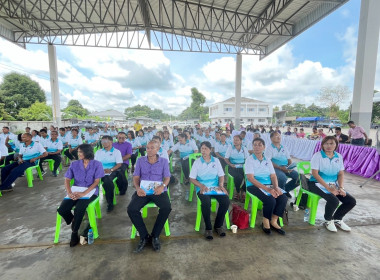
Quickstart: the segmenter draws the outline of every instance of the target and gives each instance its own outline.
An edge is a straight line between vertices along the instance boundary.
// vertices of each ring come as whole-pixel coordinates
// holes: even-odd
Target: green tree
[[[4,103],[0,103],[0,120],[15,120],[15,118],[14,118],[6,112],[5,108],[5,104]]]
[[[3,81],[0,85],[0,103],[5,104],[4,108],[7,113],[8,114],[13,117],[17,116],[22,108],[28,108],[36,102],[46,102],[45,92],[43,91],[38,83],[32,80],[28,76],[15,73],[11,73],[4,76]]]
[[[19,113],[18,115],[19,119],[29,121],[48,121],[52,120],[52,110],[51,106],[46,105],[44,102],[36,102],[33,104],[28,108],[22,108]]]
[[[73,118],[84,117],[88,116],[90,112],[85,108],[82,105],[78,100],[70,100],[67,105],[67,107],[63,109],[63,116],[61,116],[65,119]]]
[[[208,119],[207,115],[209,110],[207,106],[203,106],[206,101],[206,97],[194,87],[195,88],[191,88],[191,93],[192,93],[191,97],[192,101],[191,105],[184,110],[179,116],[179,119],[184,120],[196,118],[198,118],[202,120],[207,121]]]
[[[326,105],[329,110],[329,116],[332,118],[337,117],[337,113],[339,110],[339,105],[340,103],[348,98],[350,94],[350,89],[346,86],[337,86],[333,87],[325,87],[321,89],[319,94],[318,99],[322,104]]]
[[[125,113],[127,119],[129,118],[142,117],[142,116],[151,118],[155,120],[168,120],[170,119],[170,115],[162,112],[162,110],[158,109],[153,110],[149,107],[145,105],[137,105],[135,106],[126,108],[124,112],[124,115]]]

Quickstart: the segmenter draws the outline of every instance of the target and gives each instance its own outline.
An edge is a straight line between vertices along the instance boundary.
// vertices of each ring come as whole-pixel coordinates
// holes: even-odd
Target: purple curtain
[[[344,161],[344,165],[347,172],[354,174],[359,175],[363,177],[369,178],[379,170],[380,158],[378,153],[376,149],[371,147],[356,146],[352,145],[343,144],[339,144],[338,151],[342,156]],[[314,153],[321,151],[321,142],[318,142],[315,148]],[[375,178],[380,181],[380,173]]]

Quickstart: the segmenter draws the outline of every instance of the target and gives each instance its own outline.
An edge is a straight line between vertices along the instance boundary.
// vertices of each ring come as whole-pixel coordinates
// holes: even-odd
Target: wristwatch
[[[112,167],[110,170],[112,173],[114,171]]]
[[[162,185],[165,187],[168,187],[163,183]]]

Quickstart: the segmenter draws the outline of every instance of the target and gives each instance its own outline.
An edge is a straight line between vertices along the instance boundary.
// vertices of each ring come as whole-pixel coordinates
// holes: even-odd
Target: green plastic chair
[[[116,195],[120,194],[119,189],[116,182],[117,181],[117,177],[116,176],[113,180],[114,188],[114,192],[113,205],[116,205],[117,203],[116,199]],[[105,189],[103,187],[103,183],[101,179],[99,184],[102,189],[103,197],[105,194]]]
[[[199,231],[200,229],[201,220],[202,216],[201,206],[201,202],[198,196],[197,198],[197,213],[195,227],[195,231]],[[215,198],[211,198],[211,210],[212,212],[216,212],[216,207],[217,201]],[[231,229],[230,228],[229,211],[227,211],[225,215],[225,220],[227,229]]]
[[[257,210],[261,210],[263,208],[263,204],[261,200],[257,197],[248,191],[248,189],[247,188],[246,193],[244,208],[246,210],[248,210],[249,202],[251,200],[252,200],[251,209],[250,223],[250,227],[253,228],[255,227],[256,218],[257,214]],[[282,228],[283,226],[283,221],[282,217],[279,217],[279,223]],[[246,186],[248,186],[248,180],[246,174],[245,176]]]
[[[96,218],[101,219],[101,210],[100,206],[99,195],[98,196],[94,201],[89,204],[86,210],[88,215],[90,226],[91,227],[93,231],[94,239],[98,238],[99,236],[97,226]],[[56,226],[54,242],[55,244],[59,242],[61,223],[62,218],[58,212],[57,213],[56,222]],[[72,186],[74,182],[73,178],[70,183],[71,187]]]
[[[169,158],[169,164],[170,172],[173,173],[173,163],[172,165],[173,161],[173,153],[172,153]]]
[[[145,218],[148,216],[148,208],[155,208],[158,206],[153,202],[149,202],[149,203],[145,205],[142,209],[142,217]],[[164,225],[165,234],[166,236],[170,236],[170,229],[168,219],[167,219]],[[135,224],[132,224],[131,233],[130,239],[135,239],[137,231],[137,230],[134,225]],[[167,190],[169,198],[170,200],[170,195],[169,188]]]
[[[228,165],[226,165],[225,168],[225,173],[227,176],[227,190],[229,194],[229,199],[231,200],[233,199],[233,195],[235,186],[234,184],[234,180],[233,176],[228,173]]]
[[[65,164],[67,165],[69,162],[70,161],[68,157],[65,157],[65,154],[64,154],[66,150],[69,150],[69,148],[66,148],[62,150],[61,155],[61,156],[66,158],[66,160]]]
[[[190,157],[191,156],[194,154],[197,155],[198,156],[194,159],[196,159],[196,158],[201,156],[201,153],[196,153],[190,154],[189,157],[189,171],[190,173],[192,163]],[[184,174],[182,168],[182,164],[181,166],[181,170],[180,179],[180,183],[183,184],[184,180]]]
[[[52,159],[47,159],[43,161],[48,162],[50,172],[51,171],[55,170],[54,169],[54,162],[56,162]],[[61,161],[59,168],[57,170],[58,175],[59,173],[59,169],[62,170],[63,170],[62,163]]]
[[[198,158],[199,158],[203,155],[200,153],[194,153],[189,155],[189,172],[191,172],[191,170],[193,162],[194,161]],[[189,197],[188,201],[190,201],[191,203],[193,196],[195,187],[193,183],[190,182],[190,186]],[[183,178],[184,176],[181,167],[181,177]]]
[[[36,169],[39,177],[42,182],[43,178],[41,170],[39,164],[39,160],[37,160],[35,166],[30,167],[25,170],[25,176],[27,180],[28,186],[29,188],[33,187],[33,169]]]
[[[310,209],[309,224],[314,225],[315,225],[315,223],[317,211],[319,201],[321,198],[320,196],[309,191],[304,189],[302,186],[302,183],[299,174],[300,187],[297,198],[296,203],[299,206],[300,201],[303,193],[305,193],[308,195],[307,206]],[[297,163],[297,171],[300,175],[302,173],[305,174],[310,174],[311,172],[311,166],[310,162],[306,161],[302,162]]]

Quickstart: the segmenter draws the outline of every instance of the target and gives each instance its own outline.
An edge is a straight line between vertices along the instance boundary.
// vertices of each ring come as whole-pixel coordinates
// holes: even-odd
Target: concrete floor
[[[139,240],[130,240],[131,223],[125,211],[134,189],[130,187],[126,196],[117,197],[117,204],[113,213],[107,214],[105,200],[101,200],[103,219],[97,220],[100,237],[93,245],[78,246],[74,248],[69,248],[70,227],[62,224],[60,242],[57,246],[53,244],[57,208],[65,194],[63,183],[63,172],[56,178],[45,175],[44,181],[34,180],[35,188],[27,188],[26,178],[18,178],[13,192],[4,194],[0,199],[0,279],[188,279],[379,279],[380,269],[380,211],[380,182],[372,181],[361,190],[358,186],[366,179],[346,173],[346,189],[357,198],[357,205],[347,216],[345,221],[353,228],[351,233],[342,232],[334,233],[327,232],[321,225],[323,220],[324,202],[320,201],[316,227],[303,222],[303,211],[294,212],[289,209],[289,225],[285,226],[286,237],[274,233],[270,236],[266,236],[259,227],[262,217],[259,210],[255,229],[239,230],[237,234],[228,233],[226,238],[215,238],[210,243],[203,238],[203,220],[200,233],[194,231],[196,211],[196,201],[191,202],[185,201],[185,190],[189,187],[178,184],[171,188],[172,206],[173,210],[169,218],[171,233],[170,237],[161,236],[162,248],[160,253],[153,252],[149,246],[139,255],[131,253]],[[157,213],[157,209],[150,209],[146,224],[151,229]],[[175,175],[179,175],[178,166]]]

